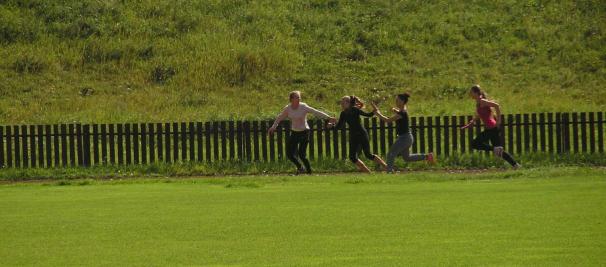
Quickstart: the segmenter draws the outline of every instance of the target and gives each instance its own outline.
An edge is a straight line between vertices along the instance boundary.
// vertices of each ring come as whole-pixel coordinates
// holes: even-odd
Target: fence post
[[[523,153],[522,146],[523,139],[522,130],[522,115],[520,114],[516,114],[515,117],[515,121],[514,125],[515,129],[515,146],[516,152],[514,153],[521,154]]]
[[[91,149],[90,148],[90,125],[88,124],[84,124],[82,130],[82,152],[82,166],[88,167],[91,165],[90,162]]]
[[[234,160],[235,158],[236,160],[235,140],[236,134],[234,121],[229,121],[229,149],[230,159]],[[274,154],[273,142],[274,140],[273,135],[270,138],[270,145],[272,161],[273,161]]]
[[[69,158],[70,164],[72,167],[76,166],[76,150],[75,125],[73,124],[68,124],[68,129],[69,149]]]
[[[227,149],[228,144],[227,139],[227,122],[225,121],[221,121],[220,123],[219,130],[220,128],[221,146],[221,157],[224,161],[225,160],[228,158]]]
[[[427,152],[426,151],[425,146],[426,148],[425,141],[425,117],[419,117],[418,136],[419,136],[418,141],[419,145],[419,149],[418,152],[423,154]]]
[[[451,116],[450,124],[451,123],[450,129],[452,132],[451,137],[452,135],[452,153],[454,154],[459,150],[458,147],[458,140],[457,136],[458,132],[457,121],[457,116]]]
[[[269,148],[269,158],[270,162],[274,162],[276,159],[276,142],[275,138],[276,134],[275,133],[273,134],[268,136]],[[269,120],[268,119],[267,124],[268,129],[273,126],[273,121]]]
[[[253,158],[253,154],[252,152],[253,148],[252,145],[251,136],[252,126],[250,121],[245,121],[244,124],[244,137],[246,160],[250,162]],[[217,158],[216,155],[215,158]]]
[[[149,153],[149,163],[155,163],[156,159],[155,155],[156,147],[155,140],[156,136],[155,132],[154,125],[153,123],[148,123],[147,125],[148,135]]]
[[[575,153],[579,151],[579,140],[578,123],[579,123],[578,119],[578,115],[575,111],[573,114],[572,112],[572,125],[573,131],[572,136],[573,142],[572,151]]]
[[[80,166],[85,166],[84,161],[84,145],[82,124],[78,123],[77,125],[76,123],[76,140],[77,144],[76,148],[77,156],[77,165]]]
[[[204,130],[203,126],[204,126],[202,122],[196,122],[196,131],[197,151],[197,160],[198,162],[202,162],[204,157],[204,153],[203,144],[204,146],[203,139]]]
[[[449,117],[445,116],[443,118],[444,125],[443,128],[444,128],[443,143],[443,149],[444,155],[448,156],[450,153],[450,125],[451,127]]]
[[[143,164],[147,164],[148,162],[148,132],[147,125],[146,123],[142,123],[138,126],[140,130],[141,149],[141,153],[140,157],[142,165]]]
[[[172,132],[177,132],[173,128],[171,132],[171,123],[165,123],[164,126],[164,160],[166,163],[170,163],[174,160],[171,160],[171,133]]]
[[[459,116],[459,125],[456,126],[456,130],[461,132],[460,133],[459,136],[460,136],[459,140],[461,149],[461,152],[464,153],[467,151],[466,142],[466,131],[464,130],[459,130],[459,126],[464,126],[467,122],[465,116]]]
[[[309,136],[308,153],[308,157],[310,160],[314,160],[315,158],[315,147],[314,149],[315,143],[314,139],[315,126],[314,121],[308,121],[308,124],[310,128]],[[254,128],[253,131],[256,132],[256,128]]]
[[[374,117],[372,119],[372,137],[373,153],[376,154],[380,154],[379,150],[378,141],[377,130],[378,132],[377,125],[377,119],[378,118]],[[329,149],[328,144],[327,146],[327,152],[330,153]],[[327,145],[328,143],[329,139],[327,138]]]
[[[594,112],[590,112],[589,115],[590,133],[590,140],[589,144],[590,146],[589,148],[591,153],[595,153],[596,140],[595,139],[595,114]]]
[[[46,168],[51,168],[52,166],[52,156],[51,129],[51,125],[44,125],[45,145]],[[59,155],[55,155],[56,158]]]
[[[35,131],[36,131],[35,125],[30,125],[29,128],[30,151],[30,167],[35,168],[37,165],[37,152],[36,135]]]
[[[124,127],[125,145],[124,149],[125,155],[125,161],[126,165],[131,165],[132,163],[132,147],[131,138],[132,140],[131,133],[131,126],[129,123],[125,123],[123,127]]]
[[[213,148],[214,156],[214,160],[217,161],[219,160],[219,123],[216,121],[215,120],[212,124],[213,142]]]
[[[179,141],[180,137],[179,130],[179,123],[175,122],[173,122],[172,125],[172,129],[173,135],[172,133],[173,141],[172,151],[173,153],[173,162],[179,162],[180,160],[182,161],[183,159],[180,159],[179,146]]]
[[[324,122],[321,120],[316,120],[316,128],[317,134],[316,132],[317,138],[317,148],[318,158],[321,159],[323,158],[323,138],[324,126],[323,128]],[[368,126],[369,121],[368,118],[365,118],[365,124]]]
[[[433,119],[430,115],[428,118],[427,116],[427,138],[428,152],[436,152],[434,151],[434,147],[433,128]]]
[[[554,114],[552,113],[548,113],[547,119],[548,125],[548,145],[550,153],[553,154],[554,152],[558,152],[558,143],[554,144],[554,135],[555,137],[557,143],[558,134],[554,134],[554,125],[558,125],[554,123]]]
[[[283,154],[284,156],[283,150],[284,152],[283,146],[284,144],[282,136],[283,136],[283,127],[284,123],[280,123],[277,128],[276,130],[276,134],[277,150],[277,159],[280,160],[284,159]]]
[[[92,158],[91,165],[99,165],[100,162],[99,157],[100,152],[99,149],[99,125],[97,124],[93,124],[92,127],[92,134],[93,140],[92,145],[93,143],[92,150],[93,156]]]
[[[526,153],[530,152],[531,144],[532,140],[530,138],[530,121],[529,114],[523,114],[523,124],[524,144],[524,152]]]
[[[188,126],[189,140],[189,161],[193,162],[196,161],[195,148],[196,148],[195,139],[196,131],[194,122],[189,122]]]
[[[562,130],[563,136],[562,134],[563,140],[562,139],[563,148],[563,152],[568,153],[570,152],[570,122],[569,113],[563,113],[562,126],[563,132]]]
[[[206,122],[204,123],[205,127],[205,132],[204,130],[205,138],[205,155],[207,162],[212,162],[211,147],[211,137],[212,133],[211,124],[210,122]],[[240,122],[238,122],[239,129],[238,129],[240,132]],[[238,145],[241,146],[241,142],[240,141]]]
[[[133,146],[132,145],[133,153],[132,151],[133,158],[133,163],[135,164],[139,164],[140,162],[139,137],[139,131],[138,126],[140,126],[136,123],[131,124],[132,132],[132,136]]]
[[[412,149],[412,153],[414,154],[418,153],[418,142],[417,121],[417,117],[412,117],[410,118],[411,126],[410,124],[411,132],[412,136],[413,134],[413,140],[415,140],[411,149]]]
[[[583,112],[580,114],[581,118],[580,116],[581,122],[580,120],[581,126],[581,148],[583,153],[587,152],[587,126],[586,128],[587,120],[587,113],[585,112]]]
[[[603,126],[605,123],[603,116],[603,112],[598,112],[597,116],[598,124],[598,143],[597,141],[598,147],[598,151],[601,153],[605,152],[604,151],[604,135]]]
[[[155,129],[157,141],[156,143],[157,149],[157,158],[159,162],[164,162],[164,151],[163,137],[164,133],[163,124],[161,123],[157,123],[156,125],[156,129]]]
[[[564,140],[563,135],[562,118],[562,114],[558,112],[557,114],[556,112],[556,143],[558,154],[562,153],[563,149],[562,148],[562,140]]]
[[[338,147],[339,143],[338,138],[339,140],[339,133],[337,128],[335,127],[332,128],[333,136],[333,144],[332,142],[333,148],[333,158],[335,159],[339,159],[339,149]],[[384,143],[384,140],[383,141]]]
[[[532,113],[531,117],[532,133],[532,150],[533,152],[537,152],[538,150],[538,146],[539,140],[538,141],[537,123],[538,125],[537,119],[537,115],[536,113]]]
[[[382,155],[386,155],[387,154],[386,147],[386,139],[387,137],[385,133],[386,123],[383,121],[381,119],[379,124],[380,126],[380,146],[381,150],[380,150]]]
[[[262,143],[261,150],[261,154],[263,161],[264,162],[268,162],[268,148],[267,137],[267,133],[268,125],[267,127],[268,122],[266,120],[262,120],[264,121],[261,121],[259,133],[261,137],[261,145]]]
[[[121,124],[117,124],[117,149],[118,165],[123,165],[124,163],[124,140],[123,125]]]
[[[346,159],[348,158],[347,149],[348,151],[347,140],[346,128],[344,127],[338,131],[340,131],[340,139],[341,159]]]
[[[9,167],[14,167],[13,160],[13,139],[12,130],[10,126],[6,126],[5,128],[6,136],[6,161],[4,166]]]
[[[28,134],[27,129],[29,128],[25,125],[21,125],[21,131],[22,141],[21,139],[22,148],[21,152],[22,158],[22,167],[27,169],[29,161],[28,152]]]
[[[4,130],[4,126],[1,126],[0,124],[0,168],[4,168],[5,166],[5,158],[4,154],[5,152],[4,145],[5,141]]]
[[[541,151],[542,152],[546,152],[546,144],[545,125],[545,115],[546,114],[543,113],[539,114],[539,123],[540,135],[540,139],[541,145],[540,143]]]
[[[437,115],[434,119],[435,131],[435,151],[437,155],[441,155],[442,153],[442,149],[441,145],[442,145],[441,118],[438,116]]]
[[[187,145],[188,138],[187,129],[187,125],[184,121],[179,124],[180,126],[180,152],[181,162],[187,162],[188,160],[188,143]]]

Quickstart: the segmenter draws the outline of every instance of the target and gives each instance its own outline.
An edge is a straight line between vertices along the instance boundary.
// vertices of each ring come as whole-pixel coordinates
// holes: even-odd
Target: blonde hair
[[[296,96],[302,97],[301,96],[301,92],[297,90],[298,91],[291,91],[289,94],[289,100],[291,100]]]

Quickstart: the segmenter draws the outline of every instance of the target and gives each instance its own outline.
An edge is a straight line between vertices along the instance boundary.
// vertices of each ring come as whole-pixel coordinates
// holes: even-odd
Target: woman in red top
[[[501,113],[499,104],[493,101],[488,100],[485,92],[481,89],[479,85],[474,85],[470,90],[470,95],[476,102],[476,117],[461,129],[465,129],[473,125],[474,122],[479,119],[484,123],[485,128],[472,142],[471,146],[473,149],[487,151],[493,151],[497,157],[501,157],[515,168],[519,168],[520,164],[515,161],[510,154],[504,151],[501,141],[499,128],[501,124]],[[493,114],[493,108],[497,115]]]

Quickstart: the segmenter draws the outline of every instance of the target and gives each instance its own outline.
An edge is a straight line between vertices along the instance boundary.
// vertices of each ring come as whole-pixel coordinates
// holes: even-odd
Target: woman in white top
[[[322,119],[328,119],[333,125],[336,121],[336,119],[321,111],[315,109],[302,102],[301,101],[301,93],[298,91],[294,91],[289,94],[290,104],[284,107],[281,113],[279,114],[271,128],[268,130],[268,134],[273,134],[281,121],[287,118],[291,120],[291,133],[287,141],[286,149],[288,159],[292,161],[297,167],[297,175],[306,171],[309,175],[312,172],[309,161],[306,157],[306,153],[309,140],[309,126],[307,122],[307,114],[311,113]],[[305,169],[302,168],[300,161],[304,164]]]

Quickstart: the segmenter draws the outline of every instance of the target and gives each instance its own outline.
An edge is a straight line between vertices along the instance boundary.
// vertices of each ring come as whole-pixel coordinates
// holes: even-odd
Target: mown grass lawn
[[[309,176],[264,176],[191,179],[139,179],[104,181],[85,180],[61,182],[4,184],[0,186],[0,265],[162,265],[290,265],[344,266],[413,265],[566,265],[587,266],[604,264],[606,257],[606,170],[595,168],[552,168],[518,171],[474,173],[418,172],[394,175],[377,174],[368,176],[352,174]]]

